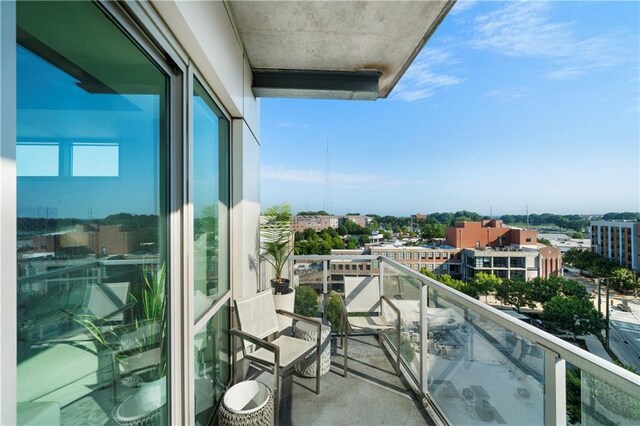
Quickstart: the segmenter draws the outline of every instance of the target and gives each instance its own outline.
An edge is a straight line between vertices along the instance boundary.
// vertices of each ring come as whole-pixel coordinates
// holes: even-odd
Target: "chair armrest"
[[[287,311],[280,309],[276,309],[276,313],[307,323],[316,326],[317,330],[318,342],[319,344],[321,341],[321,322],[317,320],[304,316]]]
[[[246,340],[256,345],[264,348],[268,350],[277,354],[279,353],[279,347],[271,343],[252,335],[242,331],[236,328],[230,330],[230,334],[238,336],[241,340]]]
[[[397,315],[398,323],[398,325],[401,325],[401,316],[399,308],[386,296],[382,295],[384,296],[381,296],[381,300],[384,300],[389,306]]]

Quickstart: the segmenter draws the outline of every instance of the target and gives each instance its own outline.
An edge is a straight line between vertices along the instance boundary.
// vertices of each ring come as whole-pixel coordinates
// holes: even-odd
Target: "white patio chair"
[[[125,311],[132,306],[127,303],[130,287],[130,282],[116,282],[112,283],[104,283],[92,284],[84,302],[84,313],[94,316],[99,321],[107,321],[117,323],[122,323],[125,318]]]
[[[281,384],[281,377],[309,354],[315,350],[318,361],[320,359],[321,345],[321,322],[283,310],[276,310],[271,289],[245,299],[235,301],[236,310],[239,327],[230,330],[232,338],[237,337],[241,339],[243,343],[242,347],[245,358],[264,366],[271,368],[274,378],[274,398],[275,424],[278,425],[279,415]],[[317,326],[317,342],[311,342],[288,336],[280,336],[277,314],[282,315]],[[317,362],[316,381],[316,394],[320,394],[320,362]],[[236,351],[233,349],[233,366],[237,365],[236,360]],[[275,340],[269,342],[264,339],[275,335]],[[231,348],[235,348],[234,341]],[[251,350],[255,344],[255,350]]]
[[[348,357],[348,339],[350,333],[377,334],[379,338],[382,333],[389,331],[395,331],[397,340],[397,355],[395,368],[396,374],[400,375],[400,337],[401,317],[399,309],[385,296],[381,294],[380,285],[378,277],[352,277],[344,276],[344,299],[341,297],[342,307],[342,343],[344,355],[344,377],[347,377],[348,371],[347,365]],[[383,301],[395,312],[397,320],[393,321],[382,315],[382,309]],[[348,316],[352,313],[368,313],[368,316]]]

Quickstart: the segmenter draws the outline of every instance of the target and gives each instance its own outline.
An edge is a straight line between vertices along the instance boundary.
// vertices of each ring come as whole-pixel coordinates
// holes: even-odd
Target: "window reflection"
[[[59,172],[59,147],[57,143],[36,143],[18,142],[16,149],[17,165],[17,176],[21,177],[36,176],[34,177],[54,176],[58,176]]]
[[[196,425],[209,425],[216,407],[221,400],[223,392],[230,380],[229,329],[229,307],[227,303],[218,311],[201,331],[196,334],[194,342],[195,346],[195,401]]]
[[[54,424],[166,423],[167,389],[167,365],[166,183],[166,75],[92,2],[17,2],[17,89],[18,93],[17,196],[18,213],[17,376],[18,424]]]
[[[226,119],[202,86],[196,80],[193,101],[194,106],[193,123],[193,173],[194,241],[195,319],[200,316],[225,292],[229,289],[228,266],[228,229],[229,225],[228,210],[229,142],[229,125]]]
[[[74,143],[72,149],[72,176],[99,177],[117,177],[119,174],[119,147],[117,143]]]

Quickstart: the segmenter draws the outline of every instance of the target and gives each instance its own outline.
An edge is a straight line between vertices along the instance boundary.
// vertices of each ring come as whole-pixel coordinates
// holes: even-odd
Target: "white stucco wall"
[[[259,187],[260,183],[259,138],[260,106],[252,91],[252,72],[229,14],[223,1],[153,1],[154,7],[197,69],[212,89],[225,110],[232,116],[232,162],[231,221],[232,225],[231,240],[231,273],[233,297],[239,298],[254,294],[257,288],[258,238],[260,207]]]
[[[260,196],[259,189],[260,175],[259,144],[244,120],[240,119],[233,119],[233,169],[232,178],[233,182],[232,203],[232,270],[234,298],[242,298],[257,293],[259,260],[258,256],[259,238]]]

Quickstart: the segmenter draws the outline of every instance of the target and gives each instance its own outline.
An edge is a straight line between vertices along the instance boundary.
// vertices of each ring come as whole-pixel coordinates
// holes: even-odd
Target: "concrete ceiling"
[[[424,1],[231,1],[227,2],[254,73],[254,80],[264,72],[277,80],[278,72],[283,71],[283,81],[272,84],[268,78],[258,86],[254,85],[254,91],[259,96],[352,98],[371,99],[387,96],[456,1]],[[378,76],[374,93],[359,95],[358,91],[366,91],[361,84],[349,91],[350,82],[358,80],[359,76],[371,80],[372,74]],[[345,76],[349,78],[337,86],[316,82],[316,86],[309,87],[305,82],[313,81],[316,72],[322,77],[335,74],[337,80]],[[299,79],[290,77],[299,71],[304,71]]]

